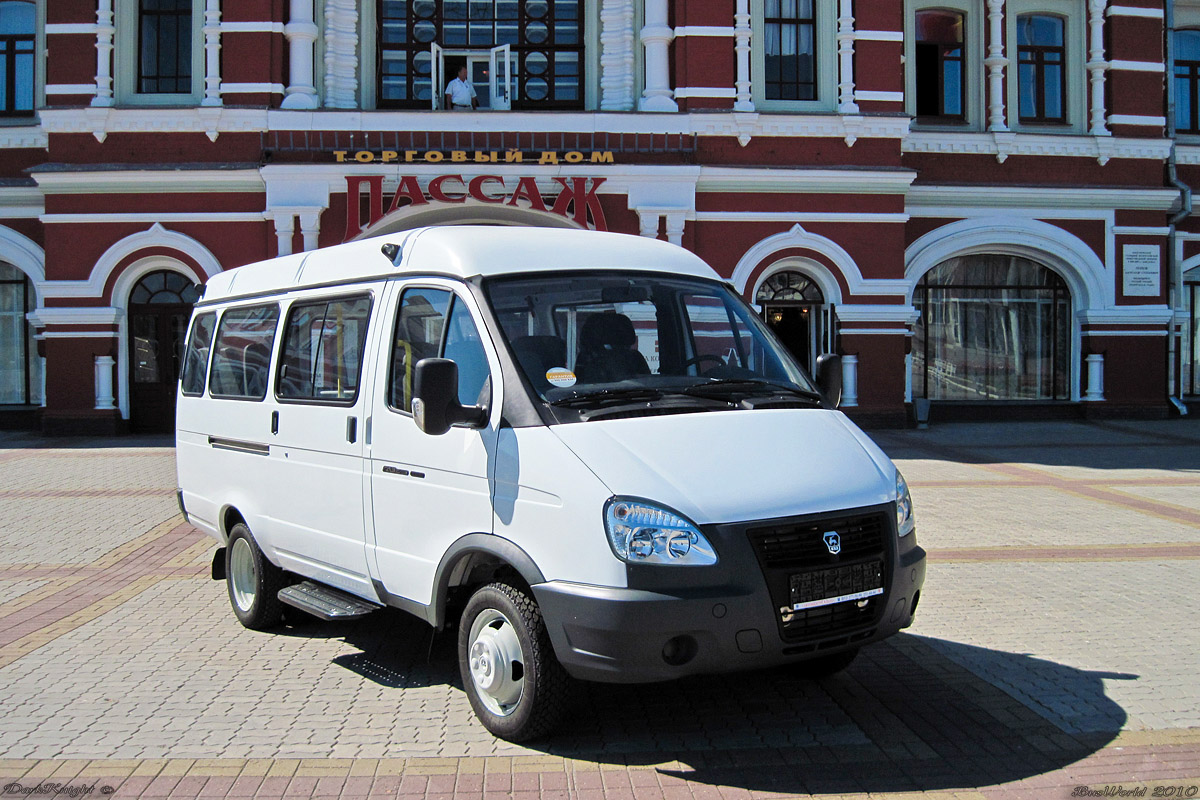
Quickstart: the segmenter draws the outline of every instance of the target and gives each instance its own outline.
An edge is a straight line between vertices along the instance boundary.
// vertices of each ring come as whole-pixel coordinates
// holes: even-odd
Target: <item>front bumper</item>
[[[586,680],[614,683],[655,682],[690,675],[755,669],[796,662],[882,640],[910,625],[925,577],[926,552],[915,544],[915,533],[898,542],[893,534],[885,565],[885,591],[874,616],[867,622],[802,638],[784,637],[764,572],[756,562],[743,530],[717,532],[723,568],[630,568],[630,588],[602,587],[554,581],[532,586],[558,659],[572,676]],[[675,586],[653,586],[656,581],[672,580]],[[704,583],[705,575],[723,579]]]

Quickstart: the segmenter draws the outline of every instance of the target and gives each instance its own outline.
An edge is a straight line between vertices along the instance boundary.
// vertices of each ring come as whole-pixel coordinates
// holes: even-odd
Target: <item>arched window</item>
[[[913,396],[937,400],[982,401],[991,400],[1065,400],[1070,398],[1070,291],[1059,274],[1029,259],[1004,255],[973,255],[947,260],[925,274],[914,293],[914,305],[920,313],[913,345]]]
[[[6,0],[0,3],[0,117],[29,116],[34,113],[36,10],[34,3],[21,0]]]
[[[783,302],[824,303],[824,298],[819,286],[811,279],[801,273],[794,271],[780,271],[769,277],[757,290],[755,302],[760,305]]]
[[[0,263],[0,405],[37,405],[41,403],[41,360],[37,354],[32,327],[25,316],[35,309],[36,303],[34,290],[31,282],[23,272],[8,264]]]
[[[142,278],[135,286],[130,295],[130,305],[168,304],[179,305],[192,305],[198,300],[198,288],[187,278],[179,273],[165,270],[150,273]]]
[[[1174,40],[1175,122],[1178,131],[1188,133],[1200,133],[1200,30],[1180,30],[1175,32]]]

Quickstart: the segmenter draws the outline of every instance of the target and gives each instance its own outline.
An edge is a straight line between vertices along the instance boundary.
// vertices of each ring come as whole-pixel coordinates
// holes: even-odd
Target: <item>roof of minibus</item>
[[[260,262],[223,272],[207,281],[203,301],[207,303],[234,297],[266,294],[307,287],[408,275],[438,274],[461,278],[583,269],[609,270],[636,269],[716,279],[721,277],[693,253],[666,242],[632,235],[576,230],[523,227],[478,226],[443,226],[400,232]],[[399,266],[394,266],[381,251],[382,244],[398,244],[402,253]]]

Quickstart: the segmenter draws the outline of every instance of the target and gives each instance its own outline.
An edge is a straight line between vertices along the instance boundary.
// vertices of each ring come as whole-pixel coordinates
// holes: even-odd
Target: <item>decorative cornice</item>
[[[1001,164],[1011,155],[1031,156],[1080,157],[1095,158],[1102,166],[1112,159],[1145,159],[1165,161],[1169,157],[1172,141],[1164,139],[1123,138],[1103,136],[1057,135],[1004,132],[970,133],[918,131],[908,135],[901,144],[904,153],[973,154],[994,155]]]
[[[258,169],[237,170],[143,170],[35,172],[33,176],[38,185],[35,191],[39,196],[43,193],[60,195],[141,193],[167,191],[196,193],[207,192],[265,192],[265,183]]]
[[[702,166],[696,190],[700,192],[766,192],[885,195],[906,193],[917,176],[916,170],[797,169],[788,170]]]
[[[1178,191],[1171,189],[1123,188],[1119,189],[1083,188],[976,186],[922,185],[911,186],[906,197],[906,208],[915,215],[920,208],[1055,209],[1094,209],[1101,212],[1116,209],[1166,211],[1179,201]]]
[[[39,126],[21,126],[19,127],[0,127],[0,149],[48,149],[48,136],[45,130]]]
[[[111,133],[205,133],[214,142],[221,133],[260,132],[267,128],[268,112],[260,109],[230,109],[218,107],[203,107],[184,109],[120,109],[108,107],[92,107],[81,111],[77,109],[43,109],[40,114],[43,129],[49,134],[70,133],[91,133],[101,142]]]

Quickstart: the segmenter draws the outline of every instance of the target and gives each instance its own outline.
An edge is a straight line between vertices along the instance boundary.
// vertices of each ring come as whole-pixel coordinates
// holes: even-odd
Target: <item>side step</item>
[[[304,581],[280,590],[277,597],[281,602],[299,609],[326,621],[346,620],[360,618],[382,607],[339,590],[309,581]]]

